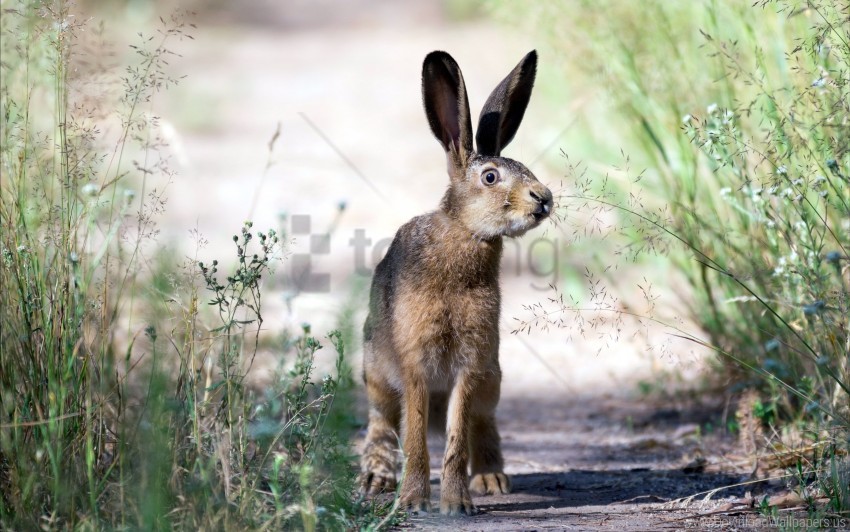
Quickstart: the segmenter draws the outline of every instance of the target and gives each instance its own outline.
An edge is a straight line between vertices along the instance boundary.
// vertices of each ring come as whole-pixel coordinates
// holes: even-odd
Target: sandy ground
[[[462,66],[473,109],[480,107],[490,90],[527,51],[536,47],[541,54],[540,76],[557,67],[541,36],[514,33],[487,21],[450,22],[435,4],[362,0],[343,9],[318,12],[331,4],[254,2],[226,5],[199,21],[192,41],[181,42],[174,68],[188,77],[157,104],[170,136],[178,176],[169,187],[169,204],[160,225],[164,240],[183,254],[193,253],[189,231],[196,228],[210,241],[198,257],[204,260],[232,255],[230,238],[248,218],[257,230],[271,226],[291,233],[295,215],[309,215],[309,234],[299,234],[291,252],[309,254],[311,236],[332,230],[327,253],[311,254],[312,271],[330,274],[330,292],[293,294],[289,260],[267,285],[265,320],[271,333],[309,321],[319,336],[333,328],[344,305],[353,301],[360,324],[366,304],[362,290],[355,291],[357,267],[373,268],[397,226],[437,205],[447,182],[443,152],[428,130],[420,102],[421,59],[434,48],[450,51]],[[704,442],[694,436],[700,412],[635,400],[638,381],[655,382],[662,373],[697,375],[702,354],[653,326],[607,324],[581,332],[577,326],[519,337],[510,334],[527,314],[522,306],[548,299],[551,275],[534,275],[558,260],[561,269],[581,272],[593,257],[569,251],[569,228],[550,226],[545,234],[556,255],[531,250],[544,229],[511,246],[503,266],[502,364],[505,377],[499,414],[508,472],[514,476],[514,494],[476,499],[481,515],[450,523],[434,517],[412,519],[408,525],[422,528],[505,529],[680,529],[690,509],[669,501],[738,481],[722,474],[685,474],[681,469]],[[533,97],[525,121],[506,155],[523,161],[554,189],[563,178],[559,139],[579,104]],[[255,377],[259,383],[280,360],[269,351],[256,362]],[[667,278],[667,271],[642,272],[638,269],[618,272],[619,279]],[[360,229],[371,240],[359,265],[351,241]],[[434,480],[439,476],[440,441],[433,441]],[[269,155],[269,141],[279,124],[281,134]],[[621,297],[634,302],[637,287]],[[352,355],[359,366],[359,349]]]
[[[725,530],[770,529],[752,511],[712,513],[733,501],[739,501],[752,486],[727,487],[745,480],[746,475],[732,471],[723,455],[731,451],[732,443],[720,436],[700,434],[700,425],[718,418],[720,405],[688,402],[631,401],[595,394],[570,399],[509,396],[499,413],[507,471],[512,477],[512,493],[505,495],[472,497],[480,513],[470,517],[450,518],[433,515],[412,517],[401,527],[426,530],[669,530],[721,528]],[[439,497],[438,471],[443,441],[432,437],[432,503],[437,504]],[[690,469],[699,457],[706,459],[706,468],[698,472]]]

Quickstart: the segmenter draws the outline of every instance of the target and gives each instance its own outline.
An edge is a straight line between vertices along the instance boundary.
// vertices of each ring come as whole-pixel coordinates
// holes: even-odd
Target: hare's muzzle
[[[531,213],[534,218],[535,222],[540,222],[551,214],[553,203],[553,197],[551,191],[546,187],[541,185],[539,190],[529,190],[529,194],[531,198],[536,204],[535,208]]]

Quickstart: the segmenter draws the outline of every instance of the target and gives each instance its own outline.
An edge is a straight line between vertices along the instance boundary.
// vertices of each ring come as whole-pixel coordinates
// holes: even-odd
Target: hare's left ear
[[[499,156],[501,151],[513,138],[521,122],[530,98],[536,73],[537,57],[536,50],[527,54],[499,85],[492,92],[481,111],[476,136],[477,150],[479,154],[487,156]]]

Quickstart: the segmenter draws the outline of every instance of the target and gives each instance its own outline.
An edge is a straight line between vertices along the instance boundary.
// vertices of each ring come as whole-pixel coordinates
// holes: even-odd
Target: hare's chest
[[[471,287],[464,287],[422,290],[412,289],[400,294],[394,317],[394,335],[399,353],[412,364],[419,360],[418,366],[425,373],[433,388],[441,382],[448,384],[459,369],[486,366],[498,351],[499,303],[499,287],[492,285],[479,285]]]

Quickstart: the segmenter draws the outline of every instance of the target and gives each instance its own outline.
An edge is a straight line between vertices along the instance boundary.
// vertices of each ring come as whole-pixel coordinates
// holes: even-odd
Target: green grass
[[[688,285],[680,303],[700,329],[692,330],[664,316],[653,296],[646,297],[648,312],[637,312],[637,319],[660,320],[673,333],[716,351],[717,370],[732,391],[752,386],[761,391],[761,422],[777,429],[775,440],[762,445],[785,443],[807,449],[814,441],[827,450],[820,456],[800,452],[805,474],[828,495],[829,503],[817,511],[846,516],[850,510],[846,498],[850,417],[850,92],[850,10],[846,2],[780,0],[746,3],[729,1],[667,2],[661,0],[637,3],[615,1],[536,4],[534,8],[507,0],[493,9],[496,16],[524,22],[548,39],[553,55],[574,58],[574,68],[566,75],[577,94],[591,86],[606,95],[586,110],[578,136],[592,139],[592,151],[582,144],[563,147],[573,157],[583,153],[585,171],[571,165],[567,178],[573,190],[562,198],[569,217],[582,210],[617,216],[615,227],[599,229],[626,237],[624,246],[606,264],[628,260],[649,266],[663,256]],[[639,174],[592,155],[615,153],[622,148],[629,167],[646,168]],[[590,296],[588,307],[619,313],[615,305]],[[582,307],[581,301],[564,307],[564,313]],[[553,323],[550,316],[537,316],[539,324]],[[603,176],[596,168],[612,169]]]
[[[152,35],[140,35],[131,62],[119,72],[98,66],[100,57],[83,54],[89,39],[102,39],[103,30],[82,24],[65,2],[16,2],[3,4],[0,127],[2,259],[0,271],[0,527],[12,529],[58,528],[113,529],[345,529],[375,525],[390,509],[353,498],[356,469],[348,440],[353,429],[350,395],[354,386],[343,342],[352,338],[350,316],[342,316],[343,332],[331,333],[325,342],[310,336],[309,327],[266,341],[280,353],[281,365],[270,385],[258,393],[245,380],[261,341],[263,287],[282,245],[274,231],[255,232],[249,221],[234,238],[234,256],[180,261],[172,253],[150,251],[157,233],[155,219],[165,206],[164,190],[152,188],[154,178],[171,176],[156,124],[156,94],[177,84],[165,66],[176,58],[169,46],[190,35],[191,27],[177,16],[164,20]],[[336,371],[322,377],[315,375],[314,354],[329,345],[336,353]]]

